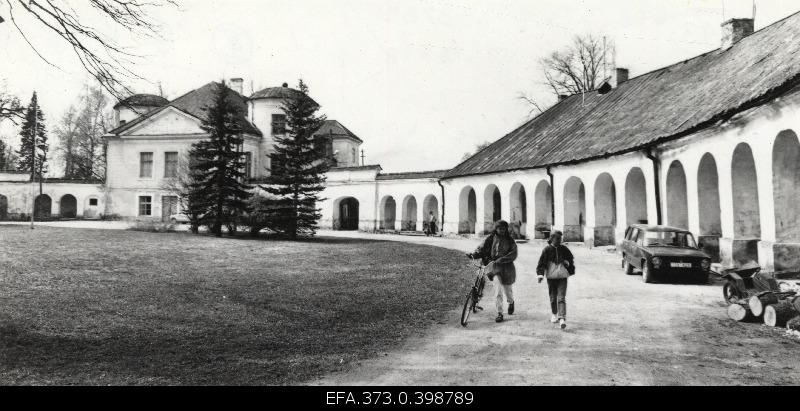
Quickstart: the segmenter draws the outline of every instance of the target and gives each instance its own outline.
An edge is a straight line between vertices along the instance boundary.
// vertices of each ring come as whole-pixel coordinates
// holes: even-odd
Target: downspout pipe
[[[652,161],[653,167],[654,178],[655,192],[655,201],[656,209],[657,225],[662,225],[662,210],[660,188],[660,160],[657,156],[653,154],[653,148],[651,147],[645,151],[646,156]]]
[[[547,175],[549,176],[550,184],[550,191],[551,197],[550,201],[551,211],[551,225],[555,225],[555,204],[554,181],[554,176],[551,170],[550,165],[546,169]]]
[[[440,179],[437,179],[437,184],[440,186],[441,190],[441,215],[439,231],[443,236],[444,234],[445,216],[445,190],[442,184]]]

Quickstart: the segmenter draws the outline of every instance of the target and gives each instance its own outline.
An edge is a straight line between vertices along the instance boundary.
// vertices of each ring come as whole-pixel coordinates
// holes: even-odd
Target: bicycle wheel
[[[462,311],[461,320],[460,322],[463,327],[466,327],[471,313],[473,309],[474,303],[473,292],[471,291],[466,295],[466,299]]]

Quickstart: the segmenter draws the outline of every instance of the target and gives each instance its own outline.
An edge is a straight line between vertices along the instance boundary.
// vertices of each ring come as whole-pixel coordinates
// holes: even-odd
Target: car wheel
[[[647,261],[643,261],[642,275],[642,279],[644,283],[653,283],[654,281],[650,266],[648,262]]]
[[[626,260],[628,259],[623,258],[623,263],[624,271],[626,275],[632,275],[633,273],[633,266]]]

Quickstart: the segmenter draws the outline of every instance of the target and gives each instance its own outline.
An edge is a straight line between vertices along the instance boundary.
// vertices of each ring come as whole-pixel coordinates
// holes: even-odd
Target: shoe
[[[495,320],[498,323],[503,322],[504,319],[503,314],[498,314]]]
[[[508,313],[509,315],[513,315],[515,310],[515,306],[513,302],[509,304],[508,309]]]
[[[550,322],[554,324],[557,323],[558,323],[558,317],[556,315],[552,315],[550,321]]]
[[[563,319],[562,319],[559,321],[560,327],[563,331],[564,330],[566,329],[567,325],[565,320]]]

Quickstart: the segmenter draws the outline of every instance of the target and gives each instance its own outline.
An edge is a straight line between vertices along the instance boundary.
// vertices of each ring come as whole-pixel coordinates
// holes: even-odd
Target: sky
[[[179,7],[165,6],[152,11],[161,28],[157,37],[135,38],[94,21],[83,0],[68,1],[79,14],[140,57],[129,68],[146,80],[131,80],[130,87],[137,92],[158,94],[159,82],[166,97],[172,99],[214,80],[244,77],[245,92],[304,80],[310,87],[312,97],[322,105],[321,113],[342,123],[362,139],[367,164],[380,164],[385,172],[417,171],[453,168],[480,143],[497,140],[530,118],[530,107],[517,97],[524,92],[549,105],[555,100],[544,85],[538,62],[541,58],[568,45],[574,35],[593,34],[615,41],[617,66],[630,69],[631,78],[720,47],[722,20],[753,16],[753,0],[384,0],[177,0]],[[50,34],[32,31],[29,39],[56,68],[42,61],[8,22],[0,24],[0,81],[26,103],[35,89],[50,123],[55,123],[90,81],[72,52]],[[797,0],[756,0],[756,30],[799,11]],[[14,141],[14,130],[4,124],[0,133]],[[7,17],[7,0],[0,0],[0,16]]]

